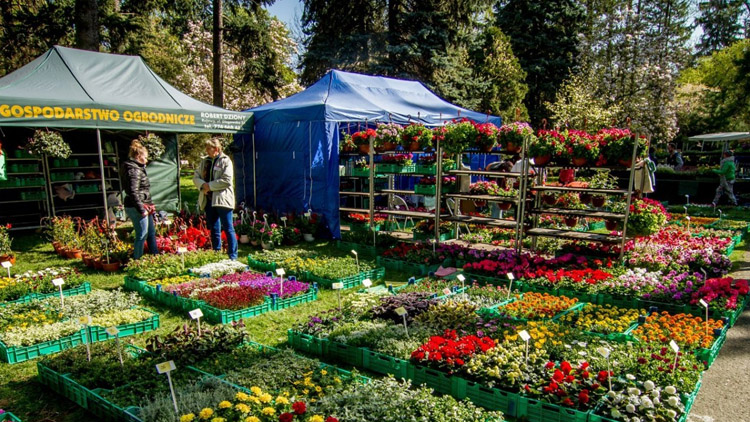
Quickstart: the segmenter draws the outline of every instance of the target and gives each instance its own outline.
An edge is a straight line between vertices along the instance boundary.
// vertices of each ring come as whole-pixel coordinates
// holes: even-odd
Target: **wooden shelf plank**
[[[539,191],[550,191],[573,192],[595,193],[610,194],[626,194],[629,192],[627,190],[615,189],[610,189],[584,188],[574,187],[552,186],[533,186],[529,189]]]
[[[484,171],[480,170],[450,170],[448,173],[452,175],[478,175],[492,177],[513,177],[517,178],[521,176],[521,173],[509,172]]]
[[[406,190],[388,189],[384,189],[378,192],[385,194],[408,195],[415,195],[415,192],[412,190]]]
[[[375,212],[390,215],[397,215],[409,217],[418,218],[430,219],[435,217],[435,212],[420,212],[414,211],[392,210],[378,210]],[[449,216],[446,213],[445,217]],[[445,218],[442,215],[441,218]]]
[[[552,229],[546,228],[534,228],[526,230],[525,235],[528,236],[534,236],[553,237],[566,239],[587,241],[605,243],[620,243],[622,238],[621,237],[595,233],[573,231],[569,230]]]
[[[369,196],[369,192],[346,191],[345,191],[340,191],[339,193],[340,195],[359,196]]]
[[[354,208],[340,207],[339,211],[342,212],[361,213],[365,214],[369,214],[369,209],[362,209]]]
[[[462,215],[460,216],[451,216],[444,218],[444,221],[458,222],[461,223],[472,224],[485,225],[494,227],[505,228],[516,228],[516,221],[498,219],[494,218],[485,217],[469,216]]]
[[[487,195],[474,195],[462,193],[456,194],[447,194],[444,196],[461,199],[482,201],[497,202],[515,202],[519,201],[517,197],[507,197]]]
[[[530,213],[543,214],[551,214],[572,216],[597,218],[619,220],[624,220],[625,215],[621,213],[616,213],[604,211],[574,210],[576,209],[547,208],[529,210]]]

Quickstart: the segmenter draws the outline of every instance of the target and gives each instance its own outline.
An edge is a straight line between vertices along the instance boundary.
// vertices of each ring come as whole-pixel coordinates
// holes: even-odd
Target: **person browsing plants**
[[[720,176],[720,183],[716,190],[716,194],[713,200],[712,204],[715,208],[722,196],[722,195],[726,194],[732,205],[737,205],[737,200],[733,193],[733,188],[735,180],[736,165],[733,151],[727,150],[722,154],[723,158],[720,163],[721,167],[712,171]]]
[[[193,177],[193,182],[200,191],[198,201],[199,208],[205,211],[207,220],[211,233],[211,241],[213,249],[217,251],[221,250],[221,231],[225,231],[227,242],[227,252],[230,259],[237,260],[237,241],[233,226],[233,210],[235,206],[235,201],[233,177],[233,164],[231,160],[223,151],[223,147],[220,138],[213,138],[206,141],[205,148],[207,156],[202,159]]]
[[[126,180],[124,187],[126,194],[124,204],[126,214],[133,224],[135,231],[134,251],[133,255],[135,260],[141,258],[144,253],[144,242],[148,243],[148,249],[151,254],[158,254],[155,232],[154,216],[156,209],[152,201],[150,190],[150,182],[147,175],[146,166],[148,159],[148,150],[137,140],[133,140],[130,147],[128,160],[124,162],[124,173]]]

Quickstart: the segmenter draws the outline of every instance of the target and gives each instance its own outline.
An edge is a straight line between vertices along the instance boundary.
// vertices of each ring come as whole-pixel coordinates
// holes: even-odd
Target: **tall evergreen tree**
[[[741,17],[743,13],[743,1],[731,0],[709,0],[698,3],[700,14],[695,21],[702,27],[703,31],[700,41],[696,47],[700,55],[706,55],[730,45],[741,37],[743,26],[741,21]]]
[[[554,101],[557,90],[576,65],[576,58],[578,54],[578,35],[581,31],[583,10],[579,3],[572,0],[510,0],[498,2],[496,6],[497,11],[496,24],[510,39],[513,51],[527,75],[526,80],[529,89],[525,102],[532,122],[537,124],[544,118],[549,117],[549,111],[544,103]]]

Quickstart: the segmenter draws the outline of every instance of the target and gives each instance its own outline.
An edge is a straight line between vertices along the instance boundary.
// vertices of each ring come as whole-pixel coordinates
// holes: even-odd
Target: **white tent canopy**
[[[724,132],[722,133],[715,133],[692,136],[688,138],[691,141],[723,142],[729,141],[750,139],[750,132]]]

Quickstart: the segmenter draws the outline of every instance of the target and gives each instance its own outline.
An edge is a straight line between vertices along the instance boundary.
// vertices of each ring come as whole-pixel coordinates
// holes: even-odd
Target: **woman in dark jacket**
[[[148,160],[148,151],[139,141],[133,140],[130,147],[129,158],[124,164],[125,181],[124,185],[126,196],[124,202],[125,212],[133,224],[135,230],[134,259],[138,259],[144,254],[144,241],[148,241],[148,249],[151,254],[157,254],[158,250],[156,242],[154,216],[155,211],[150,192],[150,182],[147,176],[146,167]]]

